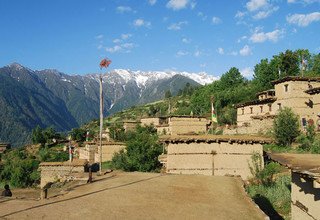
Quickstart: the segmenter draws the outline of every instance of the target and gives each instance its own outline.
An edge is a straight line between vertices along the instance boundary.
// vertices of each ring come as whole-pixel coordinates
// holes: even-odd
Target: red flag
[[[100,64],[100,68],[106,67],[104,68],[106,68],[111,64],[111,60],[107,59],[109,58],[104,58],[106,59],[101,60]]]

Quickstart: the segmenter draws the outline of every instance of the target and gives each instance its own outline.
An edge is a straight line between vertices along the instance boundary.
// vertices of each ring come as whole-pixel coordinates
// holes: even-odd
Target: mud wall
[[[184,174],[198,174],[224,176],[227,175],[240,176],[244,179],[248,179],[251,175],[249,167],[251,163],[251,156],[256,152],[260,154],[263,162],[262,156],[263,152],[261,144],[243,144],[223,142],[205,143],[206,142],[200,143],[193,142],[189,143],[169,143],[167,157],[167,173]]]
[[[309,220],[320,219],[320,184],[315,182],[312,178],[303,177],[298,173],[292,172],[291,193],[291,198],[292,220],[298,220],[302,219]]]

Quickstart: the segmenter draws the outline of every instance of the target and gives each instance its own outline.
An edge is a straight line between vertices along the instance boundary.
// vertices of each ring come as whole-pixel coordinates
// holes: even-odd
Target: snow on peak
[[[140,88],[141,86],[145,87],[148,82],[151,82],[156,81],[161,79],[165,79],[173,77],[175,75],[181,75],[189,78],[197,82],[202,85],[208,84],[218,79],[218,78],[207,74],[207,73],[203,72],[197,73],[182,72],[170,71],[135,71],[120,69],[115,69],[114,72],[118,74],[126,83],[131,80],[134,80]]]

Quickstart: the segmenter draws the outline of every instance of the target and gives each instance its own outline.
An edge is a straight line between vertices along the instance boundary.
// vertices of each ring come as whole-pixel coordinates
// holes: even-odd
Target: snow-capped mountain
[[[0,126],[0,139],[8,141],[12,143],[25,140],[35,126],[39,125],[43,127],[52,126],[59,130],[68,130],[79,125],[99,117],[99,82],[100,74],[74,75],[65,74],[57,70],[48,69],[44,70],[32,70],[17,63],[14,63],[7,66],[0,68],[0,102],[2,111],[0,113],[1,124],[9,124],[12,126]],[[173,95],[177,94],[179,90],[184,88],[187,83],[194,86],[202,85],[213,82],[216,78],[205,73],[195,73],[168,71],[133,71],[120,69],[116,69],[103,74],[103,84],[105,115],[111,114],[134,105],[142,104],[159,100],[163,98],[166,91],[170,90]],[[20,131],[19,135],[15,134],[18,129]]]

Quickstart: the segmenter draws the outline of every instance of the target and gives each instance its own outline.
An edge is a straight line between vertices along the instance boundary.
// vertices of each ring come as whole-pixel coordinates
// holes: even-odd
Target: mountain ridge
[[[0,126],[0,140],[13,143],[26,141],[30,140],[31,130],[37,125],[43,127],[52,126],[59,131],[66,131],[99,117],[99,80],[100,74],[69,75],[54,69],[36,70],[32,70],[17,63],[14,63],[0,68],[0,78],[2,86],[0,90],[0,103],[3,110],[0,114],[0,118],[2,122]],[[179,74],[176,72],[146,71],[148,72],[124,70],[114,70],[103,74],[104,100],[104,114],[109,115],[129,107],[159,100],[163,98],[166,91],[170,90],[174,96],[188,83],[193,86],[198,86],[202,83],[209,82],[216,78],[203,74],[199,76],[193,73],[187,73]],[[17,137],[15,130],[19,131],[21,137]],[[197,81],[187,77],[192,75]]]

